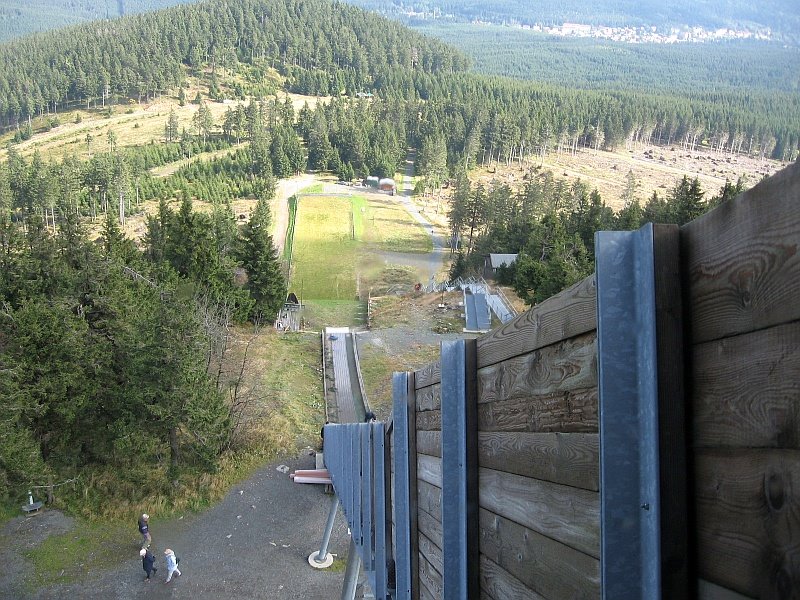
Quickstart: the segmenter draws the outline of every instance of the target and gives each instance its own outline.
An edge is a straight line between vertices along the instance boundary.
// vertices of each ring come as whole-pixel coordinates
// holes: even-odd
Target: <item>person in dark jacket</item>
[[[138,524],[139,530],[142,536],[142,548],[149,548],[151,544],[151,535],[149,531],[149,514],[143,513],[139,519]]]
[[[142,548],[140,551],[140,555],[142,559],[142,567],[146,574],[145,582],[149,582],[151,578],[151,575],[153,575],[157,572],[157,568],[155,566],[155,557],[149,549]]]

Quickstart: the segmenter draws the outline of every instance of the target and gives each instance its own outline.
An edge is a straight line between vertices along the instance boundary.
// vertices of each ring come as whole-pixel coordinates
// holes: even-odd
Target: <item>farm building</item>
[[[368,176],[364,181],[364,185],[368,187],[377,188],[379,187],[379,183],[380,179],[378,177],[374,176]]]

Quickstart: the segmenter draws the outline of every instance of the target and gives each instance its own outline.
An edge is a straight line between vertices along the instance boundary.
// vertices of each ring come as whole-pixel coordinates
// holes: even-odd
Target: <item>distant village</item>
[[[470,23],[475,25],[502,26],[562,37],[600,38],[629,43],[660,43],[664,44],[687,43],[698,43],[729,40],[739,40],[748,39],[764,41],[774,41],[773,33],[769,28],[739,29],[724,28],[708,29],[701,26],[684,26],[671,28],[668,32],[655,26],[643,27],[615,27],[566,22],[557,26],[534,25],[509,22],[497,22],[474,20]],[[411,19],[432,20],[453,18],[453,15],[444,15],[438,11],[426,12],[404,11],[405,16]]]
[[[690,42],[705,42],[741,39],[772,40],[772,34],[769,29],[749,30],[737,30],[726,28],[721,28],[710,30],[699,26],[689,27],[671,28],[669,32],[661,32],[655,27],[618,27],[596,26],[574,23],[565,23],[559,26],[550,27],[535,25],[510,25],[514,27],[564,37],[588,37],[608,39],[615,41],[631,43],[661,43],[668,44]]]

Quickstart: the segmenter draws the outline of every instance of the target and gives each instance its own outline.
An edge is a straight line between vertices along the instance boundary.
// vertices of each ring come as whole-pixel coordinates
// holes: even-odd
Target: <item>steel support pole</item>
[[[324,558],[327,554],[328,545],[330,540],[337,510],[338,510],[339,503],[338,496],[334,495],[332,499],[325,531],[320,549],[317,558]]]
[[[315,568],[326,568],[331,566],[333,562],[333,556],[327,552],[330,539],[335,519],[339,504],[338,496],[334,495],[332,499],[327,520],[326,526],[321,545],[320,550],[311,554],[308,558],[309,565]]]
[[[361,560],[356,549],[355,542],[351,536],[348,552],[348,560],[345,573],[342,591],[341,600],[354,600],[361,564]]]

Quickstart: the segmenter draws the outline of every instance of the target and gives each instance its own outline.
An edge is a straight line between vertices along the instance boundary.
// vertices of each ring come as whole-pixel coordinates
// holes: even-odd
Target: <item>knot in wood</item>
[[[782,508],[785,502],[785,498],[786,492],[784,478],[778,473],[770,473],[765,475],[764,490],[767,504],[771,511],[777,512]]]

